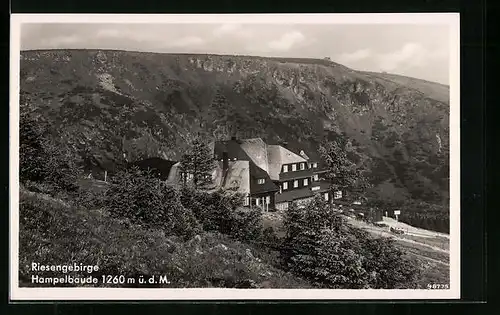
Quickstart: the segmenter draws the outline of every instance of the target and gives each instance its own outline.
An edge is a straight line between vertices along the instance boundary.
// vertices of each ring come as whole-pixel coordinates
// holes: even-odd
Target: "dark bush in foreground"
[[[19,152],[20,182],[25,184],[29,189],[54,195],[60,192],[73,192],[77,190],[76,180],[81,172],[81,168],[77,165],[78,159],[65,145],[62,139],[58,142],[52,140],[44,136],[43,122],[38,121],[33,118],[31,114],[25,111],[21,111],[20,118],[20,141]]]
[[[201,223],[205,231],[216,231],[223,234],[229,235],[236,239],[243,240],[253,240],[259,238],[262,230],[262,220],[260,211],[256,209],[248,209],[242,208],[242,199],[240,195],[222,191],[212,192],[197,191],[186,187],[182,191],[181,201],[184,206],[192,211],[196,217]]]
[[[109,188],[105,191],[104,209],[108,210],[113,216],[128,218],[131,222],[161,228],[169,235],[177,235],[187,237],[191,237],[200,231],[198,222],[191,211],[185,208],[181,203],[180,195],[176,189],[155,178],[148,173],[142,171],[137,168],[118,172],[112,179]]]
[[[365,288],[409,288],[414,286],[420,270],[412,263],[403,257],[402,253],[389,239],[373,239],[365,232],[347,225],[342,217],[332,211],[331,207],[318,197],[304,209],[293,207],[289,208],[285,221],[285,228],[287,232],[282,251],[283,259],[287,268],[296,274],[307,278],[318,286],[332,288],[356,289]]]
[[[260,209],[254,209],[238,208],[232,213],[231,218],[232,223],[230,235],[234,238],[239,240],[246,241],[250,241],[258,239],[261,235],[262,231],[262,217]]]
[[[369,285],[374,288],[387,288],[402,289],[414,286],[420,275],[415,264],[403,257],[403,252],[395,246],[395,241],[387,238],[371,238],[367,235],[359,237],[360,243],[365,258],[364,265],[365,269],[372,272],[373,276]]]

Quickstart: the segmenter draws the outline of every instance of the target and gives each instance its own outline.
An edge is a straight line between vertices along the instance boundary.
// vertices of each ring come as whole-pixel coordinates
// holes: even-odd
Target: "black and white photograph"
[[[142,300],[421,299],[460,298],[459,14],[319,14],[207,15],[13,15],[11,37],[11,244],[11,298],[22,300]]]

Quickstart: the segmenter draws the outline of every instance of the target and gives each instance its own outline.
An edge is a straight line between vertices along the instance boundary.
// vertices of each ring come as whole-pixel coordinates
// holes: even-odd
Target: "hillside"
[[[288,148],[315,151],[322,138],[349,137],[357,153],[352,158],[365,167],[380,197],[391,199],[410,197],[437,203],[445,202],[448,198],[449,134],[449,105],[446,86],[400,76],[359,72],[326,60],[265,58],[259,57],[144,53],[139,52],[80,50],[21,51],[21,110],[30,108],[39,113],[39,120],[47,123],[54,138],[62,139],[81,157],[88,168],[109,167],[123,159],[132,160],[144,156],[159,156],[176,160],[192,138],[199,133],[209,139],[230,137],[261,137],[270,143],[287,143]]]

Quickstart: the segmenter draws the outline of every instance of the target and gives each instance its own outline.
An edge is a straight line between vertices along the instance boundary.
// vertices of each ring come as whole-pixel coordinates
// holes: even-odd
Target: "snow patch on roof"
[[[294,153],[287,149],[279,145],[269,145],[267,149],[269,170],[268,172],[272,180],[279,180],[279,175],[281,171],[282,165],[287,164],[294,163],[307,162],[307,160],[299,155]]]
[[[252,139],[247,139],[241,140],[240,146],[256,165],[265,171],[269,172],[268,158],[267,149],[267,144],[260,138],[254,138]]]
[[[249,161],[235,161],[229,163],[228,171],[223,183],[222,182],[223,187],[221,188],[228,190],[234,190],[245,195],[250,194],[250,170]]]

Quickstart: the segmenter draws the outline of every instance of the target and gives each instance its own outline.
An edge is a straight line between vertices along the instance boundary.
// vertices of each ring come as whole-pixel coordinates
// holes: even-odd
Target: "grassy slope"
[[[111,218],[104,211],[80,209],[52,198],[26,191],[22,189],[20,197],[20,250],[19,259],[21,287],[31,286],[31,275],[50,276],[52,273],[38,273],[30,271],[31,262],[38,262],[42,264],[80,263],[99,266],[100,270],[92,275],[100,278],[101,274],[118,275],[137,278],[141,275],[148,276],[166,276],[172,284],[164,284],[163,287],[208,287],[237,285],[238,281],[253,281],[258,287],[281,288],[306,288],[310,285],[302,280],[275,268],[260,259],[258,250],[220,235],[206,233],[187,242],[171,237],[167,237],[160,231],[131,224],[127,221]],[[84,273],[72,273],[73,276],[89,276]],[[99,286],[112,286],[103,284],[99,282]],[[57,272],[54,276],[62,276]]]
[[[398,84],[403,86],[407,86],[419,91],[424,94],[430,97],[443,102],[449,102],[450,95],[449,94],[450,90],[448,85],[445,85],[434,82],[418,79],[408,77],[394,74],[385,73],[365,72],[361,72],[367,75],[382,80],[390,81]]]

